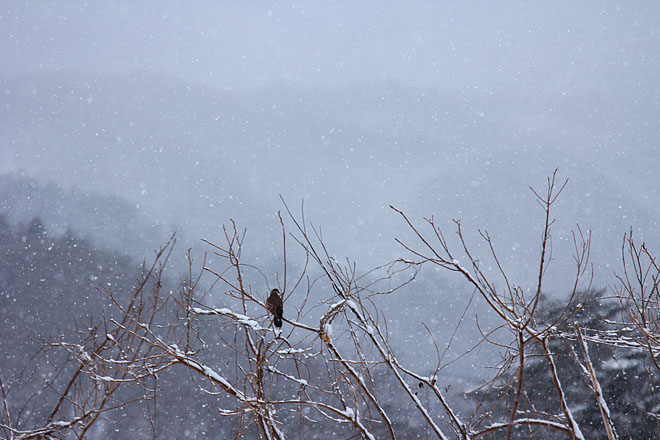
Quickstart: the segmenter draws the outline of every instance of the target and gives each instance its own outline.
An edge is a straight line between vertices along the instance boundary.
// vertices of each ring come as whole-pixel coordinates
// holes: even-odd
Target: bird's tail
[[[274,319],[274,325],[279,328],[283,327],[282,326],[282,319],[279,317],[275,316]]]

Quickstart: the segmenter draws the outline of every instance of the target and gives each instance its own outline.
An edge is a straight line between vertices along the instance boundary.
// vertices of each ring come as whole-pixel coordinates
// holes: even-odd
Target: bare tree
[[[630,324],[635,331],[636,335],[629,343],[642,347],[648,352],[649,358],[657,373],[660,373],[660,366],[658,362],[660,350],[660,270],[655,257],[644,243],[638,246],[633,237],[632,228],[630,233],[624,236],[622,248],[623,274],[616,276],[619,282],[615,289],[617,296],[624,306],[626,313],[625,323]]]
[[[629,324],[635,327],[634,335],[600,333],[576,326],[560,331],[584,305],[594,277],[589,263],[590,235],[577,228],[573,235],[575,272],[567,288],[569,295],[565,308],[549,322],[540,319],[538,311],[552,250],[552,208],[568,182],[558,183],[555,170],[542,191],[531,189],[544,215],[535,286],[518,286],[509,278],[488,232],[478,231],[499,274],[495,280],[487,274],[472,251],[459,221],[455,221],[458,244],[454,250],[433,218],[427,219],[424,231],[402,211],[392,208],[403,220],[418,243],[399,242],[409,255],[360,274],[355,262],[335,258],[316,227],[306,221],[303,210],[296,216],[283,201],[288,221],[279,218],[282,235],[282,268],[272,285],[267,275],[244,255],[247,233],[232,222],[224,228],[222,244],[205,240],[211,253],[198,267],[188,251],[188,271],[174,293],[163,290],[163,272],[174,245],[173,240],[157,252],[153,264],[145,267],[131,297],[125,301],[107,287],[99,289],[114,307],[76,339],[44,342],[44,350],[65,350],[70,360],[60,372],[69,378],[65,387],[56,389],[57,397],[48,416],[20,427],[15,423],[6,387],[1,382],[0,428],[7,439],[86,437],[97,420],[117,409],[142,402],[151,407],[149,421],[153,438],[157,438],[157,406],[160,378],[174,368],[187,370],[190,385],[203,395],[222,396],[223,407],[212,409],[233,422],[233,437],[280,439],[295,437],[302,427],[330,427],[340,436],[370,439],[402,437],[380,381],[395,388],[399,400],[415,410],[427,436],[443,439],[512,438],[519,431],[529,435],[551,431],[579,439],[585,439],[566,393],[551,342],[560,338],[577,342],[582,360],[575,353],[576,367],[584,373],[592,389],[609,439],[617,439],[617,432],[587,344],[608,344],[646,350],[658,370],[658,267],[645,246],[637,250],[631,236],[624,243],[624,272],[617,292],[626,309]],[[482,333],[480,344],[493,345],[503,352],[502,361],[478,390],[497,390],[503,404],[498,410],[481,400],[472,414],[461,412],[437,379],[447,362],[437,340],[430,330],[428,347],[438,358],[432,373],[415,371],[396,353],[379,296],[394,294],[416,279],[422,266],[434,266],[459,276],[488,306],[500,322],[495,331]],[[551,402],[549,410],[539,406],[525,388],[527,365],[543,362],[553,385],[553,395],[540,397]],[[283,294],[283,327],[274,327],[267,307],[267,294],[276,287]],[[218,354],[205,338],[211,328],[227,349]],[[420,399],[417,389],[428,389],[430,398]],[[297,264],[288,263],[293,249]]]
[[[48,384],[56,398],[51,409],[43,420],[25,420],[23,429],[14,423],[8,402],[8,391],[2,385],[3,404],[0,413],[0,426],[7,439],[58,438],[67,435],[83,439],[103,414],[136,402],[154,399],[156,390],[153,384],[159,372],[169,367],[173,361],[158,351],[157,346],[148,340],[149,328],[157,323],[167,299],[163,297],[161,288],[164,270],[174,244],[173,239],[156,253],[154,263],[149,266],[143,264],[142,273],[134,291],[125,304],[121,304],[112,290],[106,286],[99,287],[99,293],[108,297],[117,309],[75,336],[77,341],[55,340],[43,341],[41,352],[64,350],[69,356],[54,376],[67,376],[60,389]],[[127,392],[119,399],[119,390],[136,385],[140,391],[131,398]]]
[[[515,384],[509,383],[505,394],[512,396],[509,406],[510,413],[506,420],[490,420],[491,413],[487,411],[472,419],[471,435],[476,438],[495,431],[506,430],[506,439],[511,438],[513,427],[525,425],[537,425],[566,432],[574,438],[584,438],[568,404],[549,343],[556,325],[570,317],[575,312],[571,308],[580,292],[589,290],[593,274],[589,272],[590,234],[585,236],[579,228],[573,235],[575,251],[574,256],[576,271],[570,290],[568,305],[554,323],[539,326],[536,320],[537,308],[541,297],[544,278],[550,259],[552,235],[551,227],[554,222],[550,210],[568,182],[557,186],[556,171],[548,178],[545,192],[532,191],[544,214],[543,233],[541,239],[537,284],[532,290],[512,283],[501,263],[490,235],[486,232],[478,232],[489,248],[491,257],[499,271],[502,288],[498,288],[495,280],[489,278],[482,269],[479,259],[475,257],[470,249],[459,221],[455,221],[460,247],[458,253],[451,249],[442,231],[431,218],[426,221],[432,232],[427,236],[416,227],[403,212],[397,210],[421,242],[419,247],[401,243],[414,257],[410,264],[432,264],[458,274],[475,289],[501,321],[499,329],[508,333],[508,342],[501,344],[506,353],[505,360],[494,380],[484,386],[495,386],[497,379],[504,376],[515,377]],[[546,362],[555,388],[558,413],[537,413],[530,404],[529,409],[521,414],[519,410],[521,400],[530,398],[523,395],[524,372],[529,348],[533,343],[537,346]],[[486,340],[493,343],[492,335],[483,335]],[[516,370],[515,375],[507,374],[511,368]],[[586,286],[580,285],[586,276]],[[461,264],[461,257],[467,262]],[[533,292],[528,297],[526,291]]]

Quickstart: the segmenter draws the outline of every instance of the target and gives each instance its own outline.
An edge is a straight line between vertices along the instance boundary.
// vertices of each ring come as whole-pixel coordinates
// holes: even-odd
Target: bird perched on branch
[[[273,315],[273,319],[274,325],[278,328],[282,328],[283,306],[283,302],[278,289],[272,289],[269,297],[267,298],[266,305],[268,312]]]

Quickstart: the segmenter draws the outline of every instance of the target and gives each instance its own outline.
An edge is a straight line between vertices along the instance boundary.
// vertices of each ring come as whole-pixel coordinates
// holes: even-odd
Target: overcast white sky
[[[122,1],[106,3],[60,2],[4,2],[0,8],[0,39],[3,77],[54,71],[118,72],[153,71],[218,87],[249,88],[283,80],[315,86],[321,84],[340,85],[377,80],[396,80],[411,84],[456,89],[477,87],[490,90],[509,88],[536,93],[546,91],[571,93],[575,89],[641,89],[657,84],[660,6],[652,1],[623,4],[619,2],[539,2],[517,1],[493,2],[382,2],[378,1],[280,2],[230,2]]]

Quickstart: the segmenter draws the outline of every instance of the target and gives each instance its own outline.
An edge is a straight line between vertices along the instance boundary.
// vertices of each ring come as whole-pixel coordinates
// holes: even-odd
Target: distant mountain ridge
[[[323,227],[325,239],[344,255],[351,255],[368,265],[397,257],[401,249],[392,241],[401,222],[388,208],[390,203],[417,217],[434,214],[450,227],[452,218],[462,218],[470,228],[486,228],[503,243],[516,243],[528,256],[511,253],[510,264],[529,274],[526,262],[537,252],[526,244],[534,241],[537,210],[527,186],[540,186],[555,167],[572,181],[557,207],[556,216],[567,225],[557,230],[570,242],[569,228],[577,222],[596,231],[594,254],[609,259],[617,252],[622,234],[631,226],[650,231],[660,210],[656,202],[660,185],[653,166],[660,158],[650,127],[659,110],[650,101],[621,101],[592,89],[579,96],[526,96],[515,91],[466,90],[462,92],[415,88],[390,81],[343,88],[303,88],[282,82],[249,92],[222,91],[147,74],[124,76],[63,74],[6,80],[0,84],[4,91],[0,115],[0,149],[6,157],[0,172],[23,172],[43,183],[51,180],[65,187],[77,186],[86,192],[117,195],[163,230],[187,231],[191,237],[217,238],[221,224],[232,218],[252,231],[252,242],[269,250],[280,245],[275,214],[281,207],[279,194],[296,207],[304,199],[308,216]]]
[[[25,223],[33,218],[40,218],[49,234],[59,236],[73,231],[101,247],[140,259],[147,253],[163,244],[168,236],[168,231],[140,216],[136,207],[114,195],[108,194],[102,195],[86,193],[79,187],[65,188],[55,183],[41,184],[31,177],[18,174],[2,174],[0,178],[0,215],[4,215],[14,225]]]

